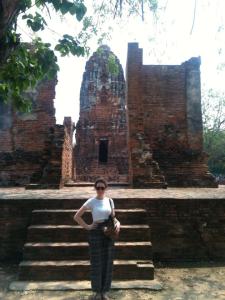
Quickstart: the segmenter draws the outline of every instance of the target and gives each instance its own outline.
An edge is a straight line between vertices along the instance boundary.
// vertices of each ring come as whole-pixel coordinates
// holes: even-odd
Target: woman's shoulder
[[[112,203],[113,209],[114,207],[114,202],[112,198],[111,197],[107,197],[107,201],[108,200]]]
[[[105,196],[104,199],[108,201],[110,200],[113,201],[113,199],[111,197],[107,196]]]
[[[95,197],[90,197],[82,204],[85,206],[90,207],[92,205],[93,201],[93,198]]]

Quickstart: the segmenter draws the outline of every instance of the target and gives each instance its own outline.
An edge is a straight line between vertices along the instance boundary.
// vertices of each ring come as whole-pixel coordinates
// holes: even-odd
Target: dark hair
[[[100,178],[96,179],[96,180],[94,184],[95,189],[97,187],[97,183],[102,182],[105,186],[106,189],[108,185],[108,184],[106,180],[103,178]]]

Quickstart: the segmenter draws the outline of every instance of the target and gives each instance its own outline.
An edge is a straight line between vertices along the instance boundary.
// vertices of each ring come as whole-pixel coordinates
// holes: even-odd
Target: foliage
[[[215,174],[225,174],[225,130],[221,130],[217,132],[209,131],[205,131],[204,136],[204,147],[209,156],[208,165],[211,172]]]
[[[107,65],[109,72],[110,72],[114,75],[118,75],[119,71],[119,67],[117,61],[116,63],[116,58],[114,54],[110,54],[108,59],[108,63]]]
[[[86,8],[82,0],[75,0],[71,1],[65,0],[36,0],[33,4],[31,0],[13,1],[0,0],[0,101],[5,102],[11,101],[16,109],[22,111],[29,111],[31,108],[31,100],[25,96],[25,92],[36,85],[38,81],[46,77],[50,79],[54,78],[59,68],[57,61],[56,50],[63,56],[71,54],[78,56],[84,56],[89,50],[85,43],[88,37],[85,33],[92,24],[89,19],[85,17]],[[70,35],[65,34],[58,41],[53,49],[51,43],[45,43],[38,37],[33,38],[31,45],[21,42],[21,35],[16,32],[18,15],[23,14],[22,19],[33,32],[43,31],[48,24],[41,13],[45,9],[49,10],[54,10],[64,15],[68,13],[75,17],[78,22],[83,21],[83,27],[78,37],[74,37]],[[25,13],[32,8],[35,13]]]
[[[106,12],[106,16],[110,15],[109,14],[114,16],[114,18],[117,16],[121,17],[125,17],[125,13],[129,16],[133,15],[140,16],[144,21],[144,14],[146,10],[151,11],[152,11],[155,15],[158,9],[158,0],[135,0],[137,1],[131,0],[116,0],[114,1],[104,1],[100,2],[96,1],[96,9],[97,13],[100,9],[101,10],[103,14],[102,16],[104,16],[104,12]]]
[[[202,107],[203,117],[204,141],[204,147],[205,151],[209,154],[209,158],[208,163],[210,171],[215,174],[225,174],[225,113],[225,93],[223,92],[213,90],[209,89],[203,93],[203,103]]]
[[[83,0],[16,0],[12,1],[4,0],[0,0],[0,101],[6,103],[11,101],[17,110],[28,111],[31,109],[31,102],[27,97],[25,92],[36,85],[38,81],[46,77],[50,79],[56,76],[59,67],[57,63],[57,51],[62,57],[71,54],[77,56],[83,56],[89,53],[88,42],[92,35],[99,35],[100,18],[103,25],[106,16],[122,16],[123,10],[129,14],[139,14],[144,20],[144,10],[147,6],[152,12],[156,12],[158,0],[144,0],[126,1],[120,0],[102,1],[99,7],[100,1],[93,1],[95,5],[95,9],[93,15],[98,20],[94,24],[92,16],[86,17],[87,9]],[[66,33],[58,39],[57,44],[53,46],[49,43],[45,43],[39,38],[35,37],[30,45],[21,42],[21,35],[17,33],[17,21],[19,16],[22,16],[22,20],[35,34],[48,28],[48,24],[43,12],[47,12],[51,18],[52,11],[54,11],[62,15],[70,14],[78,23],[82,21],[82,28],[80,32],[77,36],[72,36]],[[117,65],[113,56],[109,56],[108,68],[112,73],[116,73]],[[104,32],[97,41],[100,45],[107,36],[109,32]]]

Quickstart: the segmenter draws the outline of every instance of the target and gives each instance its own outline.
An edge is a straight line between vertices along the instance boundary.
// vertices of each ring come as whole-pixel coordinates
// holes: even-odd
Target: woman
[[[114,255],[114,240],[104,235],[102,228],[107,222],[108,217],[112,212],[114,215],[114,203],[112,200],[112,211],[110,205],[109,198],[104,195],[108,185],[107,182],[102,178],[100,178],[95,181],[94,185],[96,192],[96,196],[88,199],[80,208],[75,215],[74,218],[75,221],[84,228],[89,231],[88,238],[91,268],[90,272],[91,278],[91,285],[92,289],[95,294],[92,299],[101,300],[105,300],[109,299],[106,292],[108,292],[111,286],[112,276],[113,261]],[[90,225],[85,222],[82,218],[83,213],[89,209],[91,209],[93,221]],[[120,223],[118,220],[115,231],[119,232],[120,228]]]

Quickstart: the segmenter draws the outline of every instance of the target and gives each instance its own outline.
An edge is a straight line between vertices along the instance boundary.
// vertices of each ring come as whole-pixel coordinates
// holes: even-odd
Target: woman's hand
[[[88,225],[87,230],[91,230],[96,228],[97,226],[97,222],[93,222],[92,224]]]
[[[116,233],[119,233],[120,229],[120,223],[118,220],[115,225],[115,229]]]

